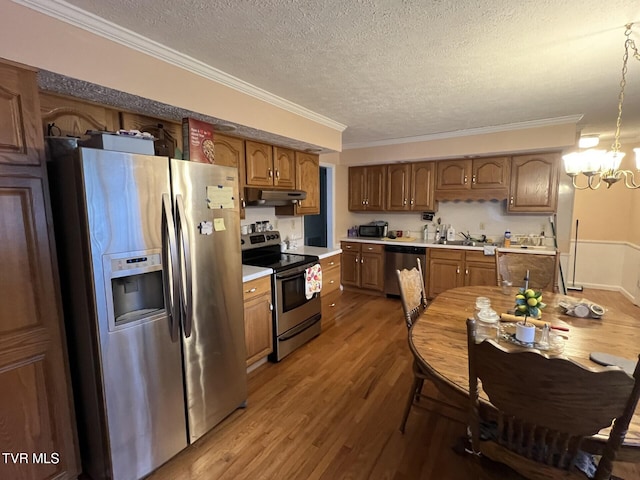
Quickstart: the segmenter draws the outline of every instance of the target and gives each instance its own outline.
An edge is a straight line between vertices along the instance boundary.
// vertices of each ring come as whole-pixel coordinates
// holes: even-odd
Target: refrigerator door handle
[[[179,296],[178,257],[176,248],[175,229],[171,206],[171,200],[169,194],[162,194],[162,256],[164,276],[164,292],[167,305],[167,310],[170,323],[170,333],[172,341],[178,341],[179,327],[178,313],[176,307],[176,302],[179,302]]]
[[[176,214],[177,232],[179,243],[179,250],[181,289],[181,314],[184,333],[186,338],[191,336],[193,321],[192,265],[188,233],[185,229],[183,223],[186,217],[182,195],[178,194],[176,197]]]

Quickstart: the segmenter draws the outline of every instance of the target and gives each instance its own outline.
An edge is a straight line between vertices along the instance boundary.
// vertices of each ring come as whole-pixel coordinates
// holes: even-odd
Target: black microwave
[[[371,223],[358,226],[358,237],[366,237],[379,238],[386,237],[388,232],[388,222],[371,222]]]

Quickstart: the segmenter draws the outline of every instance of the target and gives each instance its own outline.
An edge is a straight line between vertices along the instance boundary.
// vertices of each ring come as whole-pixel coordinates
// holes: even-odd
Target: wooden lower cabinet
[[[44,137],[40,123],[38,94],[35,71],[0,62],[0,246],[0,306],[0,444],[5,455],[14,455],[0,460],[0,479],[72,479],[79,475],[78,448],[62,313],[44,154]]]
[[[322,326],[323,330],[329,327],[335,323],[335,314],[341,298],[342,291],[340,286],[341,268],[341,256],[338,254],[333,256],[324,258],[320,260],[323,278],[322,285],[321,298]]]
[[[273,334],[271,292],[271,280],[270,276],[260,278],[251,281],[243,283],[245,339],[247,354],[247,367],[264,357],[273,352]]]
[[[480,251],[453,249],[428,248],[427,297],[433,298],[444,291],[461,286],[473,286],[496,285],[495,256],[485,255]]]
[[[384,245],[379,244],[356,242],[341,242],[343,253],[341,273],[341,281],[344,286],[354,287],[375,292],[384,292]]]

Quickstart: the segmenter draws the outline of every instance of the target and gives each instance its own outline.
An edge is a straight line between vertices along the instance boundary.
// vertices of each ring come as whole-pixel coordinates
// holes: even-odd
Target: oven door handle
[[[285,341],[290,339],[296,336],[309,328],[310,328],[321,320],[321,314],[317,314],[312,317],[299,324],[295,327],[291,329],[284,334],[276,338],[279,341]]]
[[[290,274],[291,270],[287,270],[285,275],[285,272],[276,274],[276,279],[279,280],[287,280],[295,277],[301,275],[299,274],[304,274],[304,273],[308,267],[309,268],[316,264],[309,264],[311,265],[307,265],[295,268],[294,272]]]

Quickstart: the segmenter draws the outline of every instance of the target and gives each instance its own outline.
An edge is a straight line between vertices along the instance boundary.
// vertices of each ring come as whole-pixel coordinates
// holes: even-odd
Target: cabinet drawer
[[[335,268],[323,269],[322,292],[323,298],[325,295],[335,291],[340,288],[340,277],[341,273],[340,268]]]
[[[341,243],[341,248],[345,251],[352,251],[359,252],[362,244],[358,242],[350,242],[344,241],[342,242]]]
[[[266,293],[267,294],[271,295],[271,280],[270,276],[266,276],[244,283],[243,286],[243,298],[245,302],[253,298],[257,297]]]
[[[384,251],[384,245],[380,244],[367,243],[363,243],[362,245],[361,243],[361,252],[364,253],[383,253]]]
[[[456,260],[461,262],[463,260],[465,252],[464,250],[448,249],[435,248],[431,248],[429,251],[429,258],[434,259]]]
[[[486,255],[481,251],[466,251],[466,261],[471,261],[479,263],[495,264],[495,255]]]
[[[340,267],[340,254],[338,254],[333,256],[321,259],[320,262],[323,272],[326,272],[327,270],[334,269],[339,269]]]

